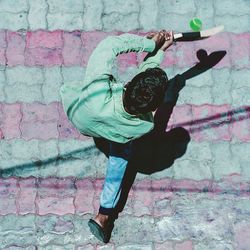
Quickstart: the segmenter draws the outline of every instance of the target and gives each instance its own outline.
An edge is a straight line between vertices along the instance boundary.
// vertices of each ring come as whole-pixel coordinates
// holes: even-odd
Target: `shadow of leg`
[[[151,174],[165,169],[170,167],[174,163],[175,159],[180,157],[186,152],[187,146],[190,140],[190,136],[188,132],[183,128],[179,127],[173,129],[168,132],[161,133],[159,134],[155,133],[151,133],[137,140],[133,143],[131,163],[138,172],[145,174]]]

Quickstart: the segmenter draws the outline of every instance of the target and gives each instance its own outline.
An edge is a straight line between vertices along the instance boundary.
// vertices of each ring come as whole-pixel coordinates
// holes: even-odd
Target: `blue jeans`
[[[110,215],[114,210],[119,200],[121,194],[122,188],[122,183],[127,165],[128,165],[128,161],[131,155],[131,142],[124,144],[112,142],[109,142],[109,157],[107,167],[106,176],[103,188],[100,199],[100,207],[99,211],[101,214]]]

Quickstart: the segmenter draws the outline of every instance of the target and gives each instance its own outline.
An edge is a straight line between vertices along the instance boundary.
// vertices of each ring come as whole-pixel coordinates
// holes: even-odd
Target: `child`
[[[152,130],[154,126],[152,112],[156,110],[163,101],[167,86],[167,76],[165,72],[159,68],[164,56],[164,52],[173,42],[173,32],[167,32],[163,30],[160,32],[154,32],[146,37],[143,37],[131,34],[126,34],[118,36],[110,36],[100,42],[90,57],[87,67],[84,81],[79,83],[79,87],[74,87],[63,85],[61,89],[61,94],[64,110],[71,122],[82,134],[96,138],[103,138],[109,141],[109,155],[106,178],[100,200],[100,208],[97,216],[89,221],[89,226],[92,232],[97,238],[106,243],[109,241],[114,224],[113,217],[114,209],[119,199],[121,192],[121,185],[129,158],[131,153],[131,144],[134,139],[138,138]],[[138,74],[129,82],[124,86],[113,77],[111,71],[116,56],[122,53],[135,52],[143,52],[141,51],[150,52],[139,67]]]

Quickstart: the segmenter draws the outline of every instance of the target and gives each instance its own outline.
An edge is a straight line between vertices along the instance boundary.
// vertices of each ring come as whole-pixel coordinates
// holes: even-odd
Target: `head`
[[[138,74],[129,82],[125,86],[124,98],[123,100],[125,109],[131,114],[145,114],[152,111],[156,110],[164,100],[165,92],[167,87],[167,83],[168,79],[166,73],[162,69],[158,68],[150,68],[145,71]]]

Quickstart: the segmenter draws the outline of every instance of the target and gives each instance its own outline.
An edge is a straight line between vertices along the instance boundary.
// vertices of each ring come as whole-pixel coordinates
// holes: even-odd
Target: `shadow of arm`
[[[154,118],[154,124],[155,122],[154,130],[156,133],[160,133],[165,132],[168,122],[173,111],[173,109],[177,102],[179,95],[179,93],[186,83],[186,80],[190,79],[198,75],[203,73],[214,66],[226,55],[226,51],[219,51],[213,52],[209,56],[205,50],[198,50],[197,53],[197,57],[200,62],[193,67],[181,74],[176,75],[173,79],[169,80],[165,95],[164,102],[160,106],[155,113]]]

